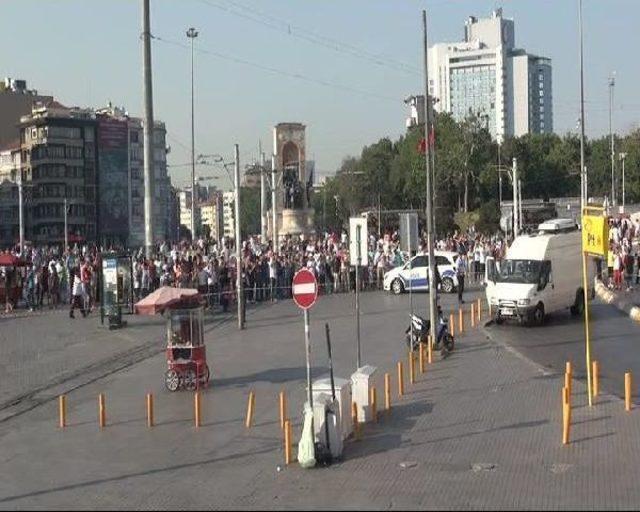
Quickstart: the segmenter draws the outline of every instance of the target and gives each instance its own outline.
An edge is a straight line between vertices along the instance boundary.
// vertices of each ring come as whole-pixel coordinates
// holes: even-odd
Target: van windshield
[[[496,269],[496,282],[511,283],[534,284],[539,282],[543,262],[538,260],[528,260],[513,259],[500,261],[499,269]]]

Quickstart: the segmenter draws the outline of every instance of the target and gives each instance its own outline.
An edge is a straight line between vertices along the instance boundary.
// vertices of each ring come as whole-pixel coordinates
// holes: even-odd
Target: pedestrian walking
[[[459,303],[464,304],[463,296],[465,280],[465,276],[467,271],[467,267],[466,254],[460,254],[456,261],[456,272],[458,284],[458,299]]]
[[[80,275],[80,271],[76,269],[73,274],[72,289],[72,299],[70,311],[69,316],[71,318],[75,318],[74,311],[77,307],[79,309],[83,317],[86,317],[87,313],[86,312],[84,298],[84,286]]]

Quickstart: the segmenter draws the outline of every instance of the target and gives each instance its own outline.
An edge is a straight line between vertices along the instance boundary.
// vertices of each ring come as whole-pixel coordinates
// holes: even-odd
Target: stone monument
[[[310,206],[312,189],[312,176],[307,174],[305,165],[306,157],[305,125],[298,123],[279,123],[274,128],[274,146],[275,164],[278,176],[278,184],[276,197],[277,229],[278,239],[288,235],[313,234],[313,210]],[[272,214],[269,214],[269,234],[273,236],[272,221]]]

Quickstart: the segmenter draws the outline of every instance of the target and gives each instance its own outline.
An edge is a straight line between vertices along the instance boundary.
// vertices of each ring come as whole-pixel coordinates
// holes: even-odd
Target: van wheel
[[[545,315],[544,306],[541,302],[536,307],[533,313],[533,322],[534,324],[539,326],[543,325],[545,319]]]
[[[452,279],[448,277],[446,277],[442,279],[442,284],[441,284],[443,292],[448,293],[453,293],[454,289],[454,284]]]
[[[584,293],[582,289],[580,289],[576,292],[576,296],[575,300],[574,305],[571,306],[571,312],[572,316],[578,317],[583,315],[584,311]]]
[[[392,283],[391,288],[392,292],[396,295],[400,295],[404,290],[404,288],[403,284],[401,280],[397,278]]]

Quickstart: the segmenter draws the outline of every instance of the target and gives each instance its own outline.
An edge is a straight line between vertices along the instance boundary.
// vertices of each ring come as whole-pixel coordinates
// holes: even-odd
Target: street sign
[[[363,217],[353,217],[349,219],[350,228],[349,235],[349,245],[350,265],[355,266],[368,266],[368,242],[367,219]]]
[[[599,255],[606,257],[608,249],[608,224],[607,217],[600,215],[583,215],[582,220],[582,235],[583,251],[589,254]]]
[[[293,291],[293,298],[296,304],[302,309],[306,310],[312,307],[316,303],[318,291],[317,281],[313,272],[307,269],[300,269],[295,275],[293,279],[292,289]]]
[[[417,213],[404,213],[400,215],[399,232],[399,236],[402,250],[408,253],[418,250],[418,217]]]

